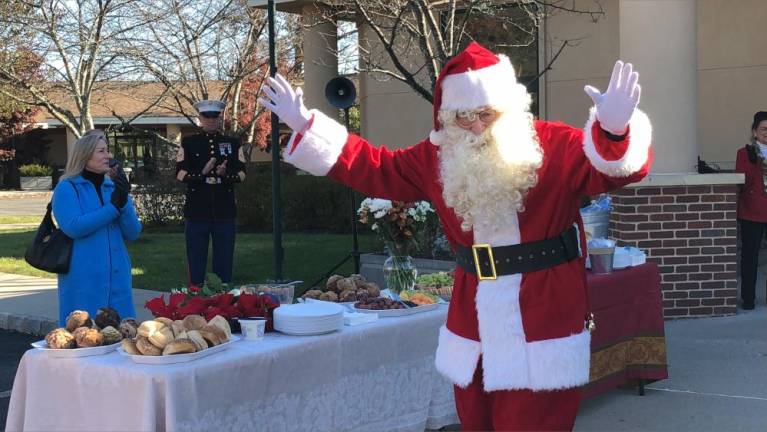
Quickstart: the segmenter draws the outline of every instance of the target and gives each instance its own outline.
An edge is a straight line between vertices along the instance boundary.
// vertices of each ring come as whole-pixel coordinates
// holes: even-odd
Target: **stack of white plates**
[[[327,302],[311,302],[280,306],[274,310],[274,329],[285,334],[296,335],[312,335],[332,332],[343,328],[344,322],[344,308],[338,304]]]

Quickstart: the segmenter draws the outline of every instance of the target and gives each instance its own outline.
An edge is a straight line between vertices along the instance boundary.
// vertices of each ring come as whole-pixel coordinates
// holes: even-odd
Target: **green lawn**
[[[139,239],[128,246],[133,265],[133,287],[165,291],[185,285],[187,280],[184,233],[142,233]],[[303,290],[342,260],[351,248],[351,235],[284,233],[283,246],[285,253],[283,272],[285,278],[304,281]],[[234,283],[258,283],[274,277],[272,234],[239,233],[237,237],[235,254]],[[34,234],[32,230],[0,231],[0,272],[49,277],[56,276],[33,268],[23,260],[23,255]],[[377,244],[373,235],[360,235],[360,249],[364,252],[373,250]],[[351,259],[336,273],[347,275],[354,271]]]

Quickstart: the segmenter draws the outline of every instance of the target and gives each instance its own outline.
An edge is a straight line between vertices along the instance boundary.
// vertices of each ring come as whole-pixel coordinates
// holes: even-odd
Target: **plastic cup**
[[[263,339],[265,333],[265,329],[267,320],[264,318],[255,317],[253,318],[241,318],[238,320],[241,326],[242,334],[245,340],[259,340]]]

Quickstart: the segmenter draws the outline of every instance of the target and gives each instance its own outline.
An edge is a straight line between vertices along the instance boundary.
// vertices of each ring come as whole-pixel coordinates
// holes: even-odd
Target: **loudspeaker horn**
[[[354,83],[346,77],[337,77],[332,79],[326,84],[325,95],[328,102],[334,107],[340,109],[346,109],[354,105],[356,97],[356,89]]]

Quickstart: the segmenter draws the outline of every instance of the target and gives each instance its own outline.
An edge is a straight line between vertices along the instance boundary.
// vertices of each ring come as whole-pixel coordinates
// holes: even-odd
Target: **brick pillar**
[[[614,208],[610,223],[610,236],[618,241],[619,245],[638,247],[647,253],[648,259],[659,265],[665,318],[696,317],[735,314],[737,306],[737,257],[736,185],[697,185],[691,186],[629,187],[611,193]]]

